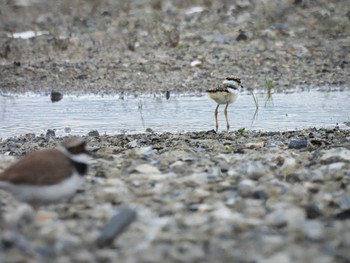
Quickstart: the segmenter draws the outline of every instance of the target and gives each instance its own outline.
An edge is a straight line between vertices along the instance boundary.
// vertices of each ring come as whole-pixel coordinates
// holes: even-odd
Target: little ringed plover
[[[216,127],[216,133],[218,130],[218,118],[217,120],[218,113],[218,109],[221,104],[226,104],[224,111],[227,127],[227,131],[228,133],[230,127],[229,122],[227,116],[227,111],[228,105],[234,102],[237,98],[239,94],[239,93],[243,87],[241,84],[241,79],[237,77],[228,77],[223,81],[222,85],[218,86],[217,88],[211,89],[210,89],[206,91],[211,99],[212,99],[217,103],[217,107],[216,107],[214,112]]]
[[[35,152],[25,157],[3,171],[0,175],[0,188],[13,194],[17,199],[31,204],[34,206],[60,201],[72,197],[83,181],[88,169],[88,162],[90,158],[85,148],[86,143],[81,139],[77,137],[72,137],[65,140],[60,146],[55,149],[47,149]]]

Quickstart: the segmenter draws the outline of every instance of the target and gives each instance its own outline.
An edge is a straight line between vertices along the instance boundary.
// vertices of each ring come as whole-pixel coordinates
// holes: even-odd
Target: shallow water
[[[116,97],[100,96],[64,96],[60,102],[52,103],[49,96],[32,95],[12,96],[0,96],[0,138],[29,133],[46,133],[47,129],[56,129],[56,135],[68,135],[64,128],[71,128],[69,134],[76,134],[85,135],[92,130],[98,130],[100,134],[136,133],[144,132],[147,127],[156,132],[166,132],[199,131],[213,129],[215,124],[213,112],[216,104],[205,95],[201,96],[171,96],[168,101],[163,97],[128,98],[123,100]],[[252,96],[248,94],[242,94],[237,101],[228,107],[228,115],[232,130],[243,128],[250,130],[280,131],[298,129],[310,127],[334,127],[337,123],[341,127],[347,127],[344,122],[350,122],[350,91],[325,92],[312,91],[308,92],[285,94],[272,94],[273,101],[265,102],[265,94],[257,94],[260,107],[254,119],[255,106]],[[224,131],[226,127],[223,111],[224,106],[219,107],[219,130]],[[142,109],[138,108],[142,104]]]

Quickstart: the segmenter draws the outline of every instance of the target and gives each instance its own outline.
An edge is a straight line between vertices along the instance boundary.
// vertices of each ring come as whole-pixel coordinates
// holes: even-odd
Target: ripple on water
[[[29,133],[45,133],[47,129],[56,129],[56,135],[65,135],[70,129],[70,134],[78,134],[85,135],[91,130],[98,130],[100,134],[116,134],[125,132],[132,133],[144,132],[147,127],[156,132],[176,132],[209,130],[214,128],[214,113],[215,103],[206,96],[173,96],[168,100],[162,97],[128,98],[123,100],[113,96],[64,96],[60,102],[52,103],[49,96],[32,95],[28,96],[9,95],[0,97],[0,138]],[[300,129],[310,127],[330,127],[339,124],[341,128],[346,126],[342,123],[350,121],[350,91],[334,92],[326,92],[310,91],[306,92],[286,94],[281,93],[272,95],[273,100],[266,102],[264,94],[257,94],[260,107],[254,119],[255,107],[253,99],[249,94],[242,94],[238,100],[228,108],[228,115],[232,131],[243,127],[247,129],[271,131]],[[219,130],[225,130],[225,123],[223,111],[223,105],[219,109]]]

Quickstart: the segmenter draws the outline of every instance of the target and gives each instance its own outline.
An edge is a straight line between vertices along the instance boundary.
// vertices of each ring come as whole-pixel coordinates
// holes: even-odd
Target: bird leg
[[[226,121],[227,125],[227,132],[228,132],[230,127],[227,116],[227,109],[229,105],[230,104],[226,104],[224,111]]]
[[[216,125],[216,132],[218,132],[218,118],[217,120],[218,114],[218,109],[220,105],[219,103],[215,109],[214,113]]]

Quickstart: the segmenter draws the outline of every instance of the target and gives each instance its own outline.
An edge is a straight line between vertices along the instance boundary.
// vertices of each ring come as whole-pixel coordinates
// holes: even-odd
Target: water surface
[[[100,134],[136,133],[144,132],[147,127],[156,132],[174,132],[210,130],[214,128],[214,109],[216,104],[205,95],[201,96],[171,96],[169,100],[163,97],[127,98],[123,100],[113,96],[64,96],[62,100],[56,103],[52,103],[49,96],[37,95],[14,95],[0,96],[0,138],[29,133],[46,133],[47,129],[56,129],[56,135],[76,134],[85,135],[92,130],[98,130]],[[337,123],[341,127],[348,127],[343,123],[350,122],[350,91],[323,92],[312,91],[288,94],[272,94],[273,101],[265,102],[265,94],[257,95],[260,107],[255,116],[255,106],[252,96],[248,94],[242,94],[237,101],[228,107],[228,115],[232,130],[243,128],[250,130],[281,131],[299,129],[310,127],[334,127]],[[224,106],[219,107],[219,130],[225,130],[226,126],[223,111]]]

